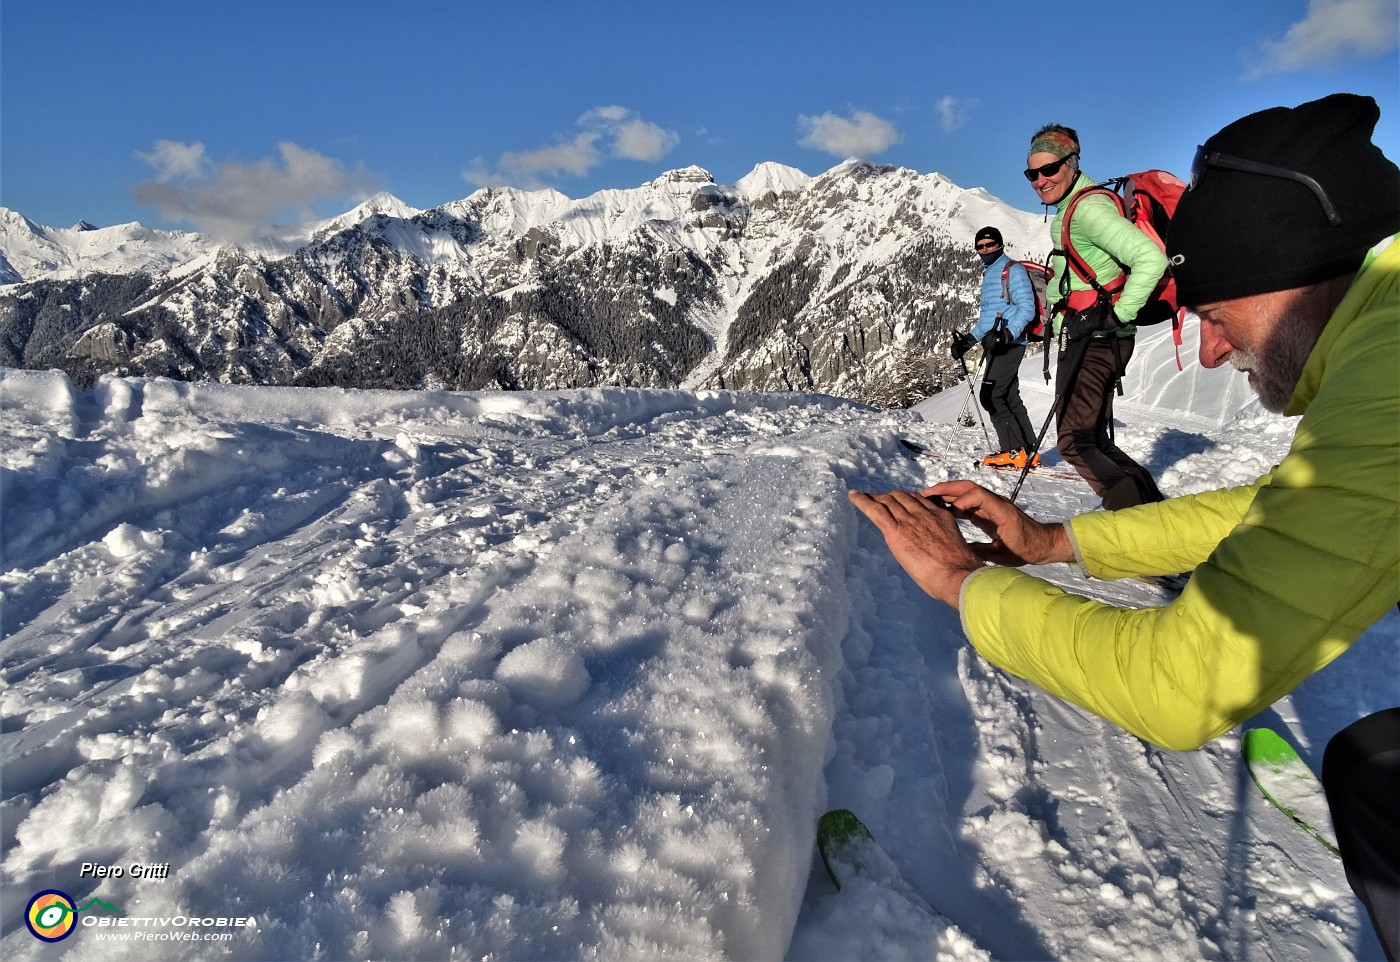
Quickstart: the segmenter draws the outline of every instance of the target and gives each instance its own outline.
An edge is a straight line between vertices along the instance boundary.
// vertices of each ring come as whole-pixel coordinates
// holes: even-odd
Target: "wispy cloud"
[[[132,192],[137,202],[155,209],[168,218],[193,224],[197,229],[227,241],[247,242],[269,232],[276,217],[290,214],[306,220],[314,218],[313,205],[325,200],[362,198],[375,190],[374,180],[361,169],[346,171],[338,161],[290,142],[278,144],[279,156],[250,163],[235,162],[211,163],[203,144],[161,140],[148,152],[136,152],[136,156],[155,171],[155,179],[136,184]]]
[[[158,180],[163,182],[198,177],[206,167],[205,146],[201,143],[188,144],[167,140],[157,140],[150,152],[136,152],[135,156],[154,169]]]
[[[855,157],[866,159],[899,142],[903,138],[893,124],[868,111],[855,111],[847,118],[829,112],[816,117],[803,115],[798,118],[799,129],[804,133],[798,145],[819,150],[842,158]]]
[[[607,142],[611,142],[612,155],[619,158],[652,162],[659,160],[676,147],[680,141],[680,135],[647,121],[628,109],[617,106],[595,108],[579,118],[579,124],[598,133]]]
[[[531,189],[543,186],[551,179],[562,176],[583,177],[609,158],[653,162],[661,159],[680,143],[678,134],[642,118],[632,110],[619,106],[600,106],[585,112],[575,123],[582,130],[571,138],[552,145],[531,150],[506,152],[492,165],[477,157],[463,172],[464,179],[477,186],[514,186]]]
[[[598,136],[595,132],[582,132],[569,141],[533,150],[508,152],[501,155],[494,167],[490,167],[480,158],[475,158],[463,172],[463,176],[469,183],[489,187],[510,185],[525,188],[538,188],[549,179],[561,175],[584,176],[601,162],[601,154],[597,146]]]
[[[940,127],[946,132],[950,132],[963,126],[968,120],[972,111],[980,105],[980,101],[974,98],[961,98],[950,95],[941,98],[935,106],[939,119]]]
[[[1307,14],[1304,19],[1292,25],[1282,39],[1264,41],[1248,54],[1249,66],[1247,75],[1251,78],[1333,64],[1351,58],[1368,58],[1387,52],[1400,44],[1400,7],[1395,0],[1310,0]]]

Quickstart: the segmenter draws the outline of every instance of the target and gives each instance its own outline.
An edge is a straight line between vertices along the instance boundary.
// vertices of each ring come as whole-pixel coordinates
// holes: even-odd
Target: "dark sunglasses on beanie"
[[[1330,224],[1338,227],[1342,222],[1341,218],[1324,189],[1315,179],[1305,174],[1285,168],[1268,165],[1208,149],[1199,145],[1193,159],[1189,184],[1190,189],[1195,189],[1211,167],[1291,180],[1309,188],[1320,204]]]

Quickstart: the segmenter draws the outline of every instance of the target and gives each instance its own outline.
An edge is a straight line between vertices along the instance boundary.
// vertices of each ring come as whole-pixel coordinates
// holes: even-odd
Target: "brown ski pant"
[[[1117,382],[1124,372],[1133,351],[1135,339],[1128,337],[1086,338],[1069,343],[1057,361],[1057,393],[1061,398],[1056,421],[1059,451],[1102,500],[1104,508],[1111,510],[1164,500],[1149,472],[1116,446],[1112,435],[1113,399]],[[1082,351],[1082,362],[1074,363]]]

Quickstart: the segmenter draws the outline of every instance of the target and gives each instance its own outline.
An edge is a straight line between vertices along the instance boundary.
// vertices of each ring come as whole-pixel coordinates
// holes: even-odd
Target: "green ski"
[[[902,876],[897,866],[857,816],[846,808],[828,811],[820,818],[817,830],[818,849],[829,876],[844,898],[853,898],[872,928],[901,926],[908,944],[927,944],[931,956],[990,961],[992,957],[952,921],[929,905]],[[877,936],[868,947],[850,946],[855,957],[868,957],[883,940]],[[876,905],[884,906],[878,912],[869,909]]]
[[[893,864],[886,866],[887,856],[875,841],[867,827],[850,810],[838,809],[826,812],[819,820],[817,832],[818,849],[829,876],[838,889],[843,888],[843,880],[848,882],[854,872],[868,871],[872,866],[886,871],[876,873],[887,876]]]
[[[1338,851],[1331,826],[1329,810],[1321,783],[1316,775],[1298,755],[1292,746],[1270,728],[1255,728],[1245,732],[1242,741],[1242,755],[1251,777],[1266,799],[1335,855]]]

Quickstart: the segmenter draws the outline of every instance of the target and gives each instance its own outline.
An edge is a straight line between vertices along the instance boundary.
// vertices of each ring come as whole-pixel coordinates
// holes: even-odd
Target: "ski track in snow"
[[[961,474],[1006,491],[1015,478],[903,456],[899,436],[945,451],[978,451],[978,430],[813,397],[615,390],[520,395],[307,391],[111,380],[84,394],[54,374],[3,372],[3,640],[0,644],[4,952],[13,959],[53,957],[23,929],[24,901],[44,887],[115,903],[129,916],[253,915],[257,927],[200,954],[244,958],[965,958],[1355,958],[1376,948],[1334,859],[1251,793],[1233,734],[1189,755],[1161,752],[992,668],[967,647],[954,613],[920,594],[844,496],[847,488],[916,487]],[[1142,416],[1119,439],[1153,466],[1168,494],[1253,478],[1287,448],[1288,422],[1248,411],[1209,438]],[[1388,696],[1366,666],[1400,651],[1394,614],[1269,715],[1317,756],[1328,733]],[[953,940],[878,887],[837,893],[816,861],[811,830],[826,807],[858,811],[921,897],[957,924]],[[177,943],[108,943],[84,929],[63,944],[63,958],[193,957]],[[1020,499],[1045,519],[1094,507],[1087,487],[1031,477]],[[1164,594],[1141,583],[1094,583],[1059,565],[1043,576],[1118,604],[1161,604]],[[169,880],[80,878],[80,863],[170,863]]]

